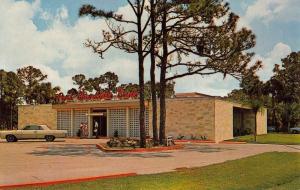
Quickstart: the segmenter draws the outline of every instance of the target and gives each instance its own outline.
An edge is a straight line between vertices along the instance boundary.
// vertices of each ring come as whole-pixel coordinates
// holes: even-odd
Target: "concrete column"
[[[91,118],[92,118],[90,114],[91,114],[91,109],[88,109],[88,114],[87,118],[88,116],[87,122],[88,120],[87,126],[88,124],[88,129],[89,135],[88,133],[88,138],[91,138],[92,136],[92,125],[91,127],[92,123]]]
[[[111,110],[107,109],[107,120],[106,124],[107,126],[106,125],[107,129],[107,136],[110,137],[110,130],[111,126],[110,121],[110,111]]]
[[[129,109],[127,106],[126,111],[126,137],[129,137],[130,134],[129,133],[130,128],[129,117]]]
[[[74,109],[71,109],[71,136],[76,136],[76,132],[74,135],[74,130],[73,132],[74,126]]]

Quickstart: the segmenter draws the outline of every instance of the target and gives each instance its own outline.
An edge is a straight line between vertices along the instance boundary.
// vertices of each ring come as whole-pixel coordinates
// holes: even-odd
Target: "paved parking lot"
[[[68,139],[64,140],[56,140],[56,142],[32,141],[20,141],[16,143],[10,143],[0,140],[0,185],[11,184],[38,182],[96,176],[135,172],[139,174],[157,173],[162,172],[172,171],[177,168],[186,167],[198,167],[241,158],[265,152],[278,151],[283,151],[300,152],[300,146],[269,145],[249,144],[187,144],[184,149],[178,150],[155,153],[105,153],[95,148],[95,144],[106,141],[107,140],[89,139]]]

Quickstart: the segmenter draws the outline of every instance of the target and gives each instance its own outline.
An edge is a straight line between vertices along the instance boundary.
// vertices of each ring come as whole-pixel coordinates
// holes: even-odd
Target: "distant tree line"
[[[43,74],[41,70],[33,67],[32,65],[18,69],[16,72],[0,70],[0,128],[12,128],[17,127],[18,115],[17,105],[28,104],[44,104],[57,103],[56,95],[61,92],[60,87],[51,85],[51,82],[46,82],[47,75]],[[139,92],[139,85],[133,83],[123,84],[119,84],[119,76],[112,72],[106,72],[98,77],[90,78],[86,78],[86,76],[82,74],[77,74],[72,77],[73,83],[78,88],[72,88],[66,91],[68,95],[78,95],[79,92],[90,93],[109,92],[116,93],[116,88],[123,88],[125,91],[130,92],[134,91]],[[167,88],[167,97],[173,97],[175,93],[174,88],[176,83],[168,83]],[[150,82],[146,82],[145,89],[146,98],[150,99]],[[159,90],[159,82],[155,85],[158,92]]]
[[[127,92],[139,92],[140,90],[139,85],[135,83],[133,83],[119,84],[119,77],[113,72],[107,72],[97,77],[92,78],[88,78],[83,74],[79,74],[72,76],[73,84],[77,86],[77,88],[72,88],[67,91],[67,95],[76,95],[80,92],[89,93],[96,93],[107,92],[116,93],[118,88],[122,88],[123,89]],[[168,98],[174,97],[175,93],[175,82],[170,82],[168,83],[167,84],[166,93]],[[150,81],[149,81],[145,83],[144,92],[146,101],[147,100],[151,99],[151,86]],[[159,98],[159,90],[160,84],[156,82],[156,92]]]
[[[55,94],[60,91],[60,87],[53,87],[51,83],[44,81],[47,79],[47,75],[43,74],[40,70],[31,66],[19,68],[16,72],[1,70],[0,71],[0,128],[12,128],[17,127],[17,104],[46,104],[55,102]]]

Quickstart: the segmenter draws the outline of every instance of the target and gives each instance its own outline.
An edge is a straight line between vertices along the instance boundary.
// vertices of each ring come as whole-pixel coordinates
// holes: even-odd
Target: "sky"
[[[91,4],[98,8],[115,11],[129,18],[133,15],[125,0],[10,0],[0,0],[0,68],[9,71],[14,71],[18,68],[30,65],[40,69],[49,76],[47,80],[61,87],[64,92],[73,87],[71,76],[81,73],[89,77],[96,77],[108,71],[114,71],[119,77],[120,83],[138,82],[137,56],[133,54],[128,54],[116,49],[112,49],[104,55],[104,59],[93,53],[91,49],[84,47],[85,39],[101,40],[101,31],[107,26],[103,19],[92,19],[88,17],[78,17],[78,11],[82,4]],[[251,51],[256,52],[253,61],[259,60],[263,61],[263,68],[257,73],[264,82],[272,76],[272,70],[275,64],[281,64],[280,60],[293,51],[300,51],[300,0],[228,0],[231,10],[240,16],[238,27],[246,27],[252,29],[256,36],[256,45]],[[223,96],[239,86],[239,82],[229,76],[224,79],[222,75],[218,74],[204,77],[197,75],[176,80],[175,92],[199,92],[212,95]],[[145,78],[149,81],[149,60],[146,60],[145,69]]]

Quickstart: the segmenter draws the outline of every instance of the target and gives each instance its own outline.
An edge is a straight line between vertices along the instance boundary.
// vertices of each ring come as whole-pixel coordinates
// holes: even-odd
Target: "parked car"
[[[24,129],[19,130],[1,131],[0,134],[0,138],[8,140],[6,141],[9,142],[15,142],[19,140],[32,139],[44,139],[49,142],[54,141],[56,137],[57,138],[62,138],[66,137],[67,133],[67,131],[65,130],[52,130],[47,127],[47,125],[28,125],[23,128]]]
[[[276,127],[274,126],[267,126],[267,132],[275,132],[276,131]]]
[[[290,133],[297,134],[299,134],[300,132],[300,126],[296,127],[290,128]]]

